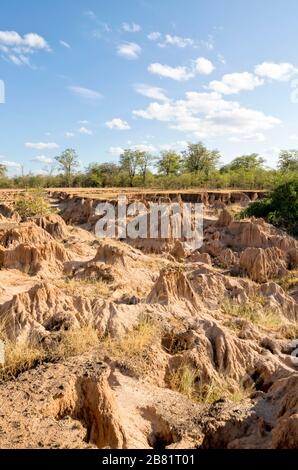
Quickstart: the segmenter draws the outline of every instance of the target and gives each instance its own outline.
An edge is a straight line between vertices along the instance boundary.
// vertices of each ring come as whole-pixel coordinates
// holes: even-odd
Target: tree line
[[[46,175],[35,175],[31,174],[8,178],[6,174],[7,170],[4,165],[0,163],[0,187],[7,187],[103,187],[152,187],[168,189],[172,188],[180,189],[192,187],[220,188],[231,187],[247,189],[252,188],[271,188],[288,180],[294,174],[298,174],[298,150],[282,150],[279,156],[277,169],[273,170],[267,167],[263,158],[256,153],[238,156],[225,166],[220,164],[221,156],[218,150],[210,150],[201,142],[188,144],[187,149],[179,153],[172,150],[166,150],[155,156],[148,152],[134,149],[126,149],[120,156],[119,163],[108,162],[100,163],[92,163],[83,171],[79,171],[80,164],[78,155],[74,149],[67,149],[55,157],[56,169],[55,175],[52,167],[48,170]]]

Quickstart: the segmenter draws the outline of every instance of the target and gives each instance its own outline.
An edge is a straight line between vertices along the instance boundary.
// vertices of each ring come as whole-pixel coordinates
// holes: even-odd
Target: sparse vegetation
[[[96,347],[99,343],[99,338],[98,333],[92,325],[87,325],[80,328],[61,331],[60,337],[56,347],[47,353],[47,358],[51,360],[58,359],[63,359],[72,356],[78,355],[86,352]]]
[[[22,219],[35,216],[42,216],[54,213],[54,209],[52,208],[47,198],[44,193],[41,189],[35,189],[21,194],[16,200],[14,206],[14,210],[19,214]]]
[[[137,326],[136,326],[124,336],[119,338],[112,338],[111,336],[107,336],[104,341],[104,347],[113,359],[138,374],[143,375],[148,369],[152,355],[150,352],[150,348],[160,335],[161,329],[161,324],[159,320],[155,320],[151,318],[143,318]]]
[[[70,295],[87,295],[91,298],[96,298],[100,297],[107,298],[111,295],[116,288],[114,284],[101,279],[77,279],[71,278],[65,277],[67,278],[57,280],[55,283],[56,286],[64,290]]]
[[[89,351],[98,345],[99,339],[97,331],[90,325],[83,326],[78,329],[73,329],[59,332],[59,337],[56,343],[49,348],[42,343],[31,344],[30,340],[12,340],[7,336],[3,322],[0,333],[0,340],[5,344],[5,363],[0,369],[0,381],[7,381],[15,378],[21,373],[31,369],[44,362],[50,362],[76,355]]]
[[[222,311],[227,315],[234,317],[245,319],[259,326],[275,331],[279,330],[283,323],[283,322],[279,314],[275,311],[271,309],[265,308],[262,299],[259,301],[255,299],[251,299],[251,301],[244,304],[231,301],[227,299],[223,302],[222,307]]]
[[[242,385],[230,381],[226,378],[220,382],[213,379],[208,383],[203,383],[201,376],[200,371],[190,366],[190,365],[186,363],[180,365],[177,369],[172,372],[169,377],[169,384],[170,388],[179,392],[191,399],[200,403],[210,404],[220,399],[226,398],[232,401],[237,402],[247,398],[251,393],[253,389],[244,389]]]

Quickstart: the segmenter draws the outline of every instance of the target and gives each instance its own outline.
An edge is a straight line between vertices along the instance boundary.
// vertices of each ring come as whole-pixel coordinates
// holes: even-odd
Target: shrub
[[[254,202],[240,214],[241,218],[255,216],[264,218],[269,222],[288,231],[290,233],[296,236],[298,235],[298,177],[291,180],[278,186],[277,186],[270,196],[263,200]]]
[[[29,217],[47,215],[56,211],[52,208],[43,191],[39,189],[30,191],[23,194],[17,199],[14,205],[14,210],[20,215],[23,220]]]

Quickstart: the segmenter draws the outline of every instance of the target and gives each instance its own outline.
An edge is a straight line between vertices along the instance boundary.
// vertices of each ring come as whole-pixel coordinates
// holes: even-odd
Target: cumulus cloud
[[[50,143],[39,142],[37,143],[26,142],[25,145],[25,147],[33,149],[42,150],[56,149],[59,148],[59,145],[55,143],[50,142]]]
[[[205,75],[207,75],[211,74],[214,70],[215,68],[211,61],[203,57],[199,57],[201,58],[196,59],[195,64],[195,68],[197,73]]]
[[[135,87],[136,92],[146,97],[160,101],[167,101],[168,99],[164,92],[162,88],[150,86],[151,85],[141,84],[136,84]]]
[[[53,163],[53,159],[52,159],[48,157],[43,155],[38,155],[40,156],[37,156],[33,158],[32,159],[33,162],[38,162],[42,163],[49,164]]]
[[[216,80],[210,82],[209,88],[214,91],[223,94],[237,94],[241,91],[248,90],[252,90],[259,86],[264,85],[264,80],[258,77],[251,73],[247,72],[243,72],[241,73],[233,73],[224,75],[220,81]]]
[[[272,116],[265,115],[263,112],[251,109],[241,106],[238,102],[225,100],[220,94],[215,92],[202,93],[194,92],[186,92],[185,99],[161,103],[157,102],[151,102],[146,109],[134,110],[133,114],[138,117],[151,120],[155,120],[167,123],[170,128],[184,132],[191,133],[198,138],[207,138],[220,136],[224,135],[233,137],[254,135],[270,129],[279,124],[280,120]]]
[[[115,118],[111,120],[106,122],[106,127],[110,128],[108,129],[126,130],[130,129],[130,126],[126,121],[119,118]]]
[[[123,31],[127,32],[132,33],[140,32],[142,28],[141,27],[139,24],[133,23],[130,24],[125,22],[122,25],[122,27]]]
[[[177,36],[173,36],[169,34],[166,34],[164,37],[164,41],[161,43],[158,44],[163,47],[164,46],[170,45],[175,46],[180,48],[184,48],[188,46],[193,46],[194,44],[194,40],[190,38],[188,38]]]
[[[128,43],[123,43],[118,45],[117,48],[117,54],[122,57],[130,60],[138,58],[141,52],[141,48],[138,44],[131,42],[126,42]]]
[[[144,144],[137,144],[132,146],[133,151],[134,150],[137,150],[143,152],[150,152],[148,153],[154,152],[158,149],[152,145],[143,143]]]
[[[279,81],[288,81],[293,75],[297,74],[298,70],[293,64],[289,63],[282,63],[264,62],[255,67],[255,73],[260,76],[266,78]]]
[[[19,163],[14,161],[2,160],[1,159],[0,163],[6,167],[9,168],[21,168],[22,165]]]
[[[78,131],[80,134],[87,135],[93,135],[93,134],[92,130],[89,129],[83,126],[82,127],[78,129]]]
[[[190,67],[184,66],[179,66],[173,67],[168,65],[157,63],[153,63],[149,65],[148,70],[150,73],[158,75],[161,77],[170,78],[177,81],[186,81],[194,77],[198,74],[207,75],[211,74],[215,68],[211,61],[203,57],[199,57],[199,58],[192,62]]]
[[[79,86],[71,86],[67,88],[76,95],[82,98],[84,98],[90,100],[98,100],[102,98],[103,97],[102,94],[97,91],[87,88]]]
[[[70,138],[75,136],[76,135],[72,132],[66,132],[65,135],[67,138]]]
[[[30,65],[30,55],[38,51],[44,50],[45,51],[51,51],[50,47],[45,39],[41,36],[35,33],[28,33],[22,36],[16,31],[5,31],[1,30],[0,33],[0,50],[6,59],[12,62],[16,65]]]
[[[170,67],[172,66],[165,65],[158,63],[153,63],[148,66],[148,71],[153,74],[158,75],[161,77],[170,78],[177,81],[184,81],[189,80],[189,79],[194,77],[194,73],[191,70],[184,66]]]
[[[149,33],[147,37],[148,37],[148,39],[152,41],[156,41],[162,37],[160,36],[162,36],[160,32],[152,32],[150,33]]]
[[[124,149],[120,147],[110,147],[109,152],[111,155],[116,156],[120,156],[124,151]]]

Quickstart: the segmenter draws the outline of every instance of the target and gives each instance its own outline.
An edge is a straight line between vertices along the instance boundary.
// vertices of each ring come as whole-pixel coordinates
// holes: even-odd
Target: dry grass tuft
[[[203,404],[210,404],[221,399],[228,399],[234,402],[238,402],[248,398],[252,391],[252,389],[244,389],[242,385],[227,379],[221,382],[214,379],[208,384],[201,381],[200,372],[188,364],[183,364],[170,374],[169,381],[169,388],[185,395],[190,399]]]
[[[0,381],[8,380],[12,379],[16,377],[21,373],[34,367],[41,363],[45,357],[44,351],[40,347],[31,345],[27,342],[23,341],[17,343],[8,339],[4,340],[5,350],[5,360],[4,365],[0,369]]]
[[[87,296],[93,298],[101,297],[106,299],[110,297],[117,287],[113,284],[105,281],[101,279],[97,280],[93,279],[85,279],[87,280],[64,278],[66,279],[59,280],[55,282],[56,286],[64,290],[69,295],[75,296],[82,295]]]
[[[276,280],[276,281],[283,289],[283,290],[287,291],[297,286],[298,284],[298,270],[293,270],[286,276],[280,279]]]
[[[105,337],[103,346],[110,357],[121,365],[131,370],[138,375],[144,375],[150,366],[150,361],[152,354],[150,349],[157,339],[160,339],[161,329],[161,322],[158,320],[150,318],[143,318],[138,325],[129,332],[124,337],[118,338],[112,338],[109,336]]]
[[[52,360],[55,359],[63,359],[72,356],[78,355],[84,353],[93,349],[99,344],[99,338],[98,333],[91,325],[87,325],[78,329],[71,329],[66,331],[62,331],[60,335],[60,340],[57,345],[52,352],[48,352],[48,358]]]
[[[262,302],[258,302],[253,299],[253,300],[245,304],[241,304],[229,300],[225,300],[222,305],[222,310],[224,314],[239,318],[243,318],[257,325],[268,329],[273,331],[277,331],[281,328],[283,324],[283,320],[277,311],[271,309],[265,308],[262,304]]]
[[[98,332],[90,325],[81,328],[59,332],[57,339],[50,348],[39,343],[33,345],[28,341],[17,341],[9,339],[5,333],[5,329],[0,327],[0,339],[4,344],[4,364],[0,368],[0,381],[7,381],[15,378],[21,373],[31,369],[44,362],[50,362],[81,354],[95,348],[99,343]]]

